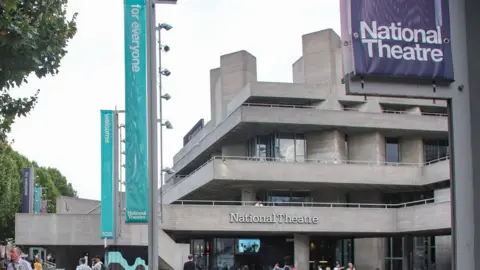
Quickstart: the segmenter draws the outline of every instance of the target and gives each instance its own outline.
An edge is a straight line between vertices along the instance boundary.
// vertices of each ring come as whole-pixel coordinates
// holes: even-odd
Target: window
[[[215,269],[231,269],[234,267],[235,261],[234,259],[235,255],[235,241],[233,238],[225,239],[220,238],[216,238],[215,241],[215,264],[217,268]]]
[[[449,155],[448,150],[449,152],[448,140],[439,139],[435,139],[433,140],[424,140],[424,158],[425,162],[429,162],[441,160]]]
[[[248,156],[258,158],[261,160],[280,160],[290,162],[305,162],[306,146],[305,148],[306,143],[303,134],[287,133],[278,133],[278,134],[263,136],[257,136],[249,141],[248,146]]]
[[[307,191],[277,190],[267,191],[267,199],[269,202],[280,203],[293,203],[293,205],[301,205],[301,203],[306,202],[311,202],[312,200],[310,194],[311,193]]]
[[[388,138],[386,139],[385,158],[387,163],[399,163],[400,161],[400,156],[398,139],[394,138]]]

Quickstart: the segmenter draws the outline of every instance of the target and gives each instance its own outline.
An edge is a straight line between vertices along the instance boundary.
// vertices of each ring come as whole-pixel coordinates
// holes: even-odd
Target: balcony
[[[349,187],[376,186],[386,189],[407,187],[421,186],[449,179],[449,164],[447,159],[432,163],[423,164],[413,163],[385,163],[349,160],[345,161],[333,160],[307,160],[303,163],[289,161],[278,159],[261,160],[249,157],[214,157],[189,175],[183,177],[179,176],[175,179],[176,183],[166,188],[163,194],[163,204],[169,204],[194,192],[198,196],[207,198],[219,193],[229,196],[235,196],[241,185],[252,185],[259,188],[268,188],[274,185],[278,188],[291,189],[305,189],[310,190],[323,187],[327,185],[334,186],[348,185]]]
[[[397,136],[413,135],[418,136],[429,136],[436,135],[443,136],[448,132],[447,117],[443,114],[418,115],[391,111],[380,113],[361,112],[357,110],[328,110],[310,106],[255,104],[246,103],[232,112],[224,121],[203,135],[201,139],[194,139],[194,143],[186,145],[184,149],[190,150],[181,150],[174,158],[174,170],[180,173],[188,167],[187,171],[192,170],[204,163],[221,145],[231,142],[236,142],[247,137],[258,135],[259,131],[263,133],[270,133],[278,130],[279,126],[286,130],[291,129],[303,133],[328,129],[339,129],[347,132],[381,130],[388,135]]]
[[[169,205],[164,218],[163,229],[174,231],[227,232],[260,232],[264,233],[287,232],[302,232],[314,234],[321,234],[332,233],[348,235],[365,235],[374,236],[391,234],[418,233],[441,234],[449,233],[450,227],[450,198],[437,198],[398,204],[363,204],[341,203],[279,203],[263,202],[261,206],[255,206],[258,202],[206,201],[177,201],[174,205]]]
[[[264,202],[262,206],[254,206],[256,202],[206,201],[179,201],[172,205],[165,205],[163,223],[159,225],[163,230],[175,232],[250,233],[303,232],[313,234],[334,234],[353,236],[357,235],[380,236],[411,233],[448,234],[450,230],[450,199],[437,198],[400,204],[358,204],[336,203],[295,203],[283,204]],[[64,245],[68,246],[103,245],[103,241],[100,237],[100,215],[96,214],[16,214],[16,243],[20,245]],[[117,245],[147,246],[147,225],[128,225],[122,222],[121,229],[121,236],[118,240]],[[183,246],[175,242],[162,230],[158,237],[163,246],[160,251],[162,259],[175,258],[175,253],[183,251]]]

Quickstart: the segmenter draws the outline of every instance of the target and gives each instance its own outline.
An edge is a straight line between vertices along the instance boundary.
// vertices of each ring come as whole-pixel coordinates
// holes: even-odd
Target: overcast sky
[[[163,79],[163,90],[171,95],[172,99],[164,104],[164,118],[172,122],[174,129],[165,131],[164,156],[166,166],[171,165],[173,156],[182,146],[182,136],[202,117],[210,121],[209,70],[219,67],[220,55],[245,49],[257,57],[258,77],[260,81],[292,82],[291,66],[301,55],[301,35],[332,27],[339,34],[340,25],[338,0],[180,0],[177,6],[158,6],[157,21],[171,24],[173,29],[162,34],[162,43],[171,46],[171,51],[163,55],[162,66],[172,72],[171,76]],[[124,67],[123,0],[69,0],[69,13],[78,12],[78,32],[68,47],[68,54],[63,60],[58,76],[41,79],[30,78],[29,84],[15,90],[22,95],[32,93],[37,89],[41,89],[39,104],[28,118],[18,120],[11,135],[15,140],[14,149],[43,166],[56,167],[67,177],[82,198],[100,199],[100,109],[124,108]]]

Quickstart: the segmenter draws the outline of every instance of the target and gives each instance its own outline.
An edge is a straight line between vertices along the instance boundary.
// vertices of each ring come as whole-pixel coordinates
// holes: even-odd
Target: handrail
[[[269,107],[277,107],[296,108],[300,108],[320,110],[329,111],[335,111],[335,110],[319,108],[314,106],[294,105],[269,104],[256,103],[243,103],[242,105],[228,114],[217,126],[212,128],[209,132],[204,134],[203,138],[202,138],[197,142],[185,153],[183,155],[177,162],[178,163],[183,159],[196,147],[206,138],[214,131],[218,129],[219,127],[225,123],[228,117],[240,109],[245,106],[247,107],[252,106],[260,106],[265,105]],[[384,110],[381,112],[364,112],[367,113],[380,114],[387,113],[410,114],[406,111],[398,111]],[[422,112],[421,116],[422,115],[427,116],[438,116],[445,117],[449,115],[442,113],[434,113]],[[358,112],[360,110],[356,108],[344,108],[343,111],[354,111]],[[192,137],[192,140],[183,147],[185,147],[194,141]],[[197,136],[202,133],[197,133],[196,137]],[[414,113],[410,115],[415,115]],[[175,168],[175,163],[174,166]]]
[[[334,207],[357,208],[403,208],[434,203],[442,203],[451,201],[449,196],[443,196],[439,197],[401,203],[392,204],[370,203],[352,203],[330,202],[282,202],[260,201],[226,201],[204,200],[177,200],[171,204],[188,205],[199,205],[206,206],[204,205],[217,206],[246,206],[269,207],[327,207],[331,208]]]
[[[414,114],[407,111],[382,110],[381,112],[360,111],[360,108],[344,108],[341,110],[336,110],[330,109],[320,108],[316,106],[306,105],[300,105],[280,104],[258,103],[243,103],[242,106],[251,107],[261,107],[282,108],[286,108],[309,109],[313,109],[323,111],[347,111],[367,113],[371,113],[380,114],[384,113],[391,114],[407,114],[411,115],[438,116],[444,117],[449,116],[445,113],[439,113],[421,112],[421,114]]]
[[[187,175],[176,175],[171,179],[182,179],[178,182],[168,186],[163,192],[166,192],[173,188],[181,182],[184,178],[188,178],[212,161],[212,160],[219,159],[226,161],[227,160],[242,160],[262,162],[271,162],[294,163],[307,163],[330,164],[336,165],[339,164],[352,164],[367,165],[390,166],[402,166],[421,167],[433,164],[442,161],[449,160],[449,156],[443,157],[438,159],[423,163],[388,162],[376,161],[347,160],[333,160],[311,159],[306,159],[302,162],[300,162],[293,160],[278,158],[262,158],[256,157],[234,156],[214,156],[206,162],[201,165]]]

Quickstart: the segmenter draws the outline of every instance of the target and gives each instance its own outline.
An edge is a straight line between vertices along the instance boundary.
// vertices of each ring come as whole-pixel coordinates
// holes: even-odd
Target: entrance
[[[326,266],[330,266],[333,270],[333,268],[337,262],[344,266],[348,264],[348,262],[354,262],[353,245],[353,239],[341,239],[333,237],[311,237],[310,244],[310,269],[318,269],[318,265],[322,265],[323,270]]]

